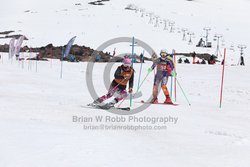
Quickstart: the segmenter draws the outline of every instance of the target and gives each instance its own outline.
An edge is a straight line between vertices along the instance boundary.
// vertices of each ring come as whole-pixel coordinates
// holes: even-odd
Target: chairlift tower
[[[231,49],[234,53],[235,51],[233,42],[230,47],[230,51]]]
[[[137,6],[135,9],[135,13],[138,13],[139,9]]]
[[[169,22],[170,29],[170,33],[174,32],[174,27],[175,23],[176,22],[173,21]]]
[[[209,27],[204,27],[203,29],[206,33],[206,37],[205,35],[206,41],[206,47],[208,44],[208,39],[209,31],[212,29]]]
[[[164,30],[168,30],[167,24],[168,22],[169,21],[165,19],[163,20],[164,24]]]
[[[141,15],[141,17],[144,17],[145,11],[145,9],[143,8],[140,9]]]
[[[240,44],[241,45],[238,45],[239,50],[240,48],[240,56],[244,55],[243,54],[244,49],[248,48],[245,46],[247,45],[244,45]]]
[[[243,50],[246,49],[246,45],[244,45],[240,44],[241,45],[238,45],[239,50],[240,48],[240,58],[238,62],[238,65],[243,65],[244,66],[245,65],[244,60],[243,54]]]
[[[214,36],[214,40],[217,40],[217,45],[215,54],[218,59],[218,56],[222,57],[222,55],[220,51],[220,40],[223,36],[220,34],[215,34]]]
[[[189,31],[185,28],[182,29],[183,34],[182,39],[184,41],[186,41],[186,32]]]
[[[191,45],[192,43],[192,36],[194,36],[194,33],[192,32],[188,32],[189,38],[188,44]]]
[[[149,19],[149,24],[152,24],[153,22],[153,16],[154,14],[153,13],[149,13],[150,21]]]
[[[155,16],[156,21],[154,27],[158,27],[159,25],[159,16]]]

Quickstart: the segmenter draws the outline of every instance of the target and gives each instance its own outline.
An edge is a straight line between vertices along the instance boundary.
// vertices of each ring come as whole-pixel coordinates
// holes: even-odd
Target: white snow
[[[117,115],[101,110],[85,108],[82,106],[93,101],[87,88],[86,81],[86,71],[87,63],[63,63],[63,78],[60,80],[60,62],[56,60],[45,62],[37,62],[37,72],[35,61],[11,62],[8,58],[7,53],[1,53],[0,70],[0,166],[9,167],[34,167],[103,166],[114,167],[118,166],[145,167],[153,166],[192,167],[209,166],[218,167],[224,166],[231,167],[248,167],[250,163],[249,157],[250,151],[250,117],[249,56],[249,48],[245,49],[246,66],[230,66],[237,63],[239,56],[238,44],[245,44],[250,48],[249,35],[250,25],[248,21],[250,2],[246,0],[231,1],[201,0],[190,2],[182,0],[159,0],[155,1],[131,0],[126,1],[116,0],[105,2],[105,6],[96,6],[88,5],[86,0],[61,1],[57,0],[52,1],[10,0],[0,4],[1,24],[0,31],[12,30],[25,35],[30,39],[22,45],[35,46],[42,46],[52,42],[55,46],[66,44],[71,37],[77,36],[75,43],[96,48],[104,42],[113,38],[122,36],[135,37],[147,43],[158,52],[161,48],[174,49],[178,52],[202,52],[215,53],[215,45],[212,49],[196,48],[200,35],[205,35],[202,27],[211,26],[210,42],[215,33],[223,34],[227,51],[222,109],[219,106],[222,66],[218,65],[207,65],[177,64],[177,76],[179,81],[192,105],[188,105],[179,87],[177,87],[177,106],[152,105],[134,117],[161,118],[169,117],[178,118],[177,124],[170,122],[166,123],[167,130],[89,130],[83,129],[83,125],[91,125],[95,126],[108,125],[158,126],[164,127],[162,123],[153,124],[148,122],[94,122],[86,123],[73,122],[73,116],[94,118],[98,116],[127,119],[130,117]],[[188,45],[186,41],[182,41],[182,33],[170,33],[163,30],[163,25],[156,27],[148,24],[149,17],[141,18],[139,12],[123,10],[129,4],[134,4],[140,8],[153,12],[163,18],[175,21],[177,28],[188,28],[197,36],[193,40],[193,45]],[[103,72],[107,63],[98,63],[93,76],[94,86],[99,96],[107,93],[103,81]],[[133,100],[133,108],[140,106],[136,101],[145,100],[151,95],[154,74],[150,74],[141,88],[143,96]],[[118,54],[132,51],[128,44],[118,44],[105,50],[111,52],[115,46]],[[136,74],[134,87],[135,91],[137,86],[140,64],[134,64]],[[142,78],[146,75],[146,71],[152,62],[146,62],[143,66]],[[8,43],[10,39],[0,39],[1,44]],[[119,62],[112,67],[111,78]],[[143,48],[135,48],[136,53],[140,54]],[[235,46],[235,52],[229,49],[233,42]],[[128,106],[130,101],[126,100],[121,106]],[[163,102],[164,98],[160,91],[159,99]],[[83,4],[76,6],[75,2]],[[22,55],[28,58],[30,54]]]
[[[51,66],[50,62],[38,62],[37,73],[35,69],[35,62],[31,62],[30,70],[28,70],[28,61],[22,66],[20,62],[14,61],[12,65],[5,54],[1,53],[5,57],[0,67],[1,82],[0,89],[0,132],[1,159],[0,166],[90,166],[195,166],[234,166],[247,167],[249,163],[250,142],[249,123],[249,113],[250,89],[248,85],[249,79],[248,74],[250,69],[237,66],[226,66],[223,104],[220,110],[219,105],[219,98],[221,69],[220,65],[211,66],[207,65],[193,65],[177,64],[178,78],[192,105],[189,107],[178,87],[177,92],[177,102],[179,106],[152,105],[147,109],[135,115],[137,117],[173,117],[178,118],[177,123],[166,123],[167,130],[84,130],[83,125],[99,126],[103,124],[108,125],[139,125],[144,126],[153,124],[146,122],[103,122],[80,123],[72,122],[73,116],[84,117],[107,116],[120,117],[105,111],[81,107],[92,101],[86,85],[86,63],[70,63],[64,62],[63,76],[60,80],[60,62],[54,59]],[[94,85],[99,95],[106,93],[103,83],[100,79],[106,63],[100,63],[94,71]],[[133,100],[137,102],[150,96],[152,85],[153,75],[151,74],[142,87],[143,97]],[[146,69],[151,63],[144,64],[142,76],[146,76]],[[128,106],[130,102],[126,101],[121,106]],[[139,72],[139,64],[135,64],[135,69]],[[133,108],[137,107],[141,103],[133,103]],[[137,86],[138,76],[135,80],[135,89]],[[162,102],[164,99],[161,93],[159,97]],[[159,126],[165,125],[158,122]],[[127,120],[130,116],[124,116]]]

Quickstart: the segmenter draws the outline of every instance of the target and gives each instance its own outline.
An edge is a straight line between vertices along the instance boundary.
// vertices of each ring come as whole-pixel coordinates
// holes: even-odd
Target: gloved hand
[[[124,75],[124,79],[130,79],[131,76],[128,74],[126,75]]]
[[[167,71],[163,71],[162,74],[164,77],[167,76],[168,72]]]
[[[171,73],[172,76],[175,77],[177,76],[177,73],[173,70]]]
[[[129,93],[132,93],[133,92],[133,88],[129,88]]]
[[[147,69],[148,73],[149,73],[153,71],[154,70],[150,67],[149,69],[148,67],[148,71]]]

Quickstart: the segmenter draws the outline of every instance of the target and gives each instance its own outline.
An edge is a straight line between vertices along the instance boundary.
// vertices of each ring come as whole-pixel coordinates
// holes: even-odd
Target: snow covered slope
[[[60,62],[54,59],[51,66],[50,62],[38,62],[37,71],[35,62],[24,62],[24,64],[15,61],[11,64],[6,54],[1,53],[5,59],[0,65],[0,148],[0,166],[10,167],[19,166],[31,167],[78,166],[106,166],[110,167],[121,166],[130,166],[134,167],[141,166],[147,167],[152,166],[172,166],[179,167],[208,166],[219,167],[223,166],[232,167],[249,167],[250,139],[250,119],[249,115],[250,89],[248,85],[250,68],[246,68],[226,66],[226,73],[223,106],[219,110],[219,97],[221,66],[195,65],[178,65],[178,78],[191,103],[191,108],[187,103],[179,88],[177,90],[177,102],[179,106],[152,105],[147,109],[135,115],[137,119],[167,118],[168,122],[164,123],[160,122],[155,123],[148,121],[141,122],[133,121],[128,121],[129,116],[121,116],[112,114],[106,111],[86,108],[82,106],[92,101],[86,85],[86,63],[64,63],[64,75],[60,80]],[[106,63],[100,63],[94,71],[93,79],[95,88],[99,96],[107,92],[101,80]],[[160,130],[86,130],[87,126],[107,127],[112,128],[116,126],[149,126],[162,129]],[[148,97],[151,93],[153,75],[149,75],[142,88],[143,96],[133,101],[139,101]],[[92,118],[93,122],[74,122],[73,116],[88,118]],[[99,122],[95,122],[95,116],[112,117],[113,122],[103,120]],[[146,76],[146,70],[152,63],[144,63],[142,76]],[[139,72],[140,65],[135,63],[135,69]],[[128,106],[130,101],[125,101],[121,106]],[[135,76],[135,90],[137,86],[138,76]],[[125,118],[126,122],[120,122],[117,118]],[[142,104],[133,102],[134,108]],[[160,101],[164,100],[162,94],[159,95]],[[120,64],[116,64],[114,69]]]
[[[218,167],[248,167],[250,163],[249,157],[250,151],[250,111],[249,62],[249,47],[245,49],[247,66],[243,67],[227,65],[225,71],[225,80],[222,109],[219,108],[219,100],[221,73],[222,67],[218,65],[211,66],[205,65],[177,64],[178,79],[192,105],[188,105],[179,87],[177,87],[177,106],[152,105],[144,111],[132,116],[117,115],[101,110],[87,108],[83,107],[92,101],[86,82],[86,63],[63,63],[63,78],[60,80],[60,62],[56,60],[45,62],[23,62],[9,62],[7,53],[1,53],[0,72],[0,166],[9,167],[41,167],[70,166],[77,167],[81,166],[136,167],[140,166],[147,167],[151,166],[192,167],[209,166]],[[215,53],[215,47],[208,49],[195,47],[200,37],[204,35],[203,27],[211,27],[209,39],[214,45],[213,35],[217,33],[224,35],[223,47],[227,47],[227,64],[237,64],[239,56],[238,44],[245,44],[250,47],[249,36],[250,25],[248,21],[250,2],[246,0],[231,1],[221,0],[197,0],[189,2],[184,0],[157,0],[153,1],[137,0],[113,0],[105,2],[103,6],[97,6],[89,5],[87,0],[53,1],[10,0],[0,4],[0,11],[1,31],[12,30],[25,35],[30,39],[22,45],[41,46],[50,43],[57,45],[65,45],[72,36],[77,35],[75,43],[96,48],[106,41],[116,37],[135,37],[147,43],[158,53],[161,48],[174,49],[178,52],[202,52]],[[123,10],[128,4],[132,4],[148,12],[152,12],[160,18],[175,22],[175,28],[174,33],[169,33],[169,27],[166,31],[163,24],[157,27],[149,23],[149,16],[141,17],[142,12]],[[95,89],[100,96],[106,92],[103,81],[103,72],[107,64],[98,62],[98,68],[94,69],[93,81]],[[147,99],[151,93],[153,81],[152,73],[146,80],[141,89],[143,96],[133,101],[133,109],[141,105],[138,101]],[[192,45],[188,45],[188,35],[186,41],[182,40],[182,32],[177,33],[185,27],[195,34]],[[106,49],[111,53],[116,46],[117,54],[131,52],[130,44],[121,44]],[[131,127],[157,128],[153,130],[113,130],[117,126]],[[135,89],[137,88],[139,64],[135,64],[136,73],[135,82]],[[148,62],[143,65],[142,77],[146,75],[146,69],[152,64]],[[85,122],[74,122],[75,117],[80,118],[90,118]],[[168,122],[152,122],[153,118],[164,119]],[[103,121],[97,122],[95,116],[103,116]],[[1,44],[8,43],[10,39],[0,39]],[[134,48],[137,54],[142,53],[142,48]],[[121,106],[128,106],[130,102],[126,100]],[[149,119],[141,122],[134,119]],[[91,127],[100,130],[86,130]],[[163,101],[163,94],[158,97]],[[115,64],[112,71],[119,65]],[[113,121],[105,120],[111,117]],[[132,117],[134,121],[127,121]]]

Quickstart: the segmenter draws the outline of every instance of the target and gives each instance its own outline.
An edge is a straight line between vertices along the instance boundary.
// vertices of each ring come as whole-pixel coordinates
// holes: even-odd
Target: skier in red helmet
[[[123,64],[116,69],[114,76],[114,80],[113,80],[107,93],[107,94],[104,95],[96,99],[92,104],[93,106],[98,105],[107,99],[111,98],[116,92],[119,95],[112,100],[112,101],[107,104],[106,103],[107,108],[115,107],[114,106],[114,105],[128,96],[128,94],[126,90],[127,84],[128,82],[129,86],[128,92],[132,94],[133,88],[134,74],[134,70],[131,66],[132,63],[130,58],[126,57],[125,57],[123,61]]]

